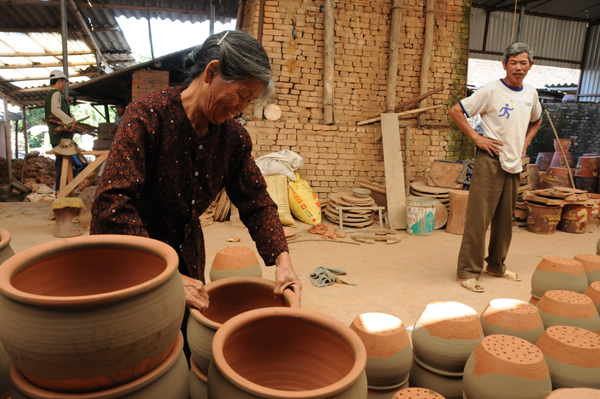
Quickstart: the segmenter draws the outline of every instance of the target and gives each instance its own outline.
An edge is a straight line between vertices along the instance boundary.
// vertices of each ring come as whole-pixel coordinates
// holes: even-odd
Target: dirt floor
[[[511,248],[506,263],[510,269],[521,274],[523,282],[514,282],[484,274],[479,281],[485,288],[485,293],[473,293],[463,288],[455,282],[456,261],[462,236],[448,233],[444,229],[436,230],[429,236],[413,236],[398,230],[399,243],[389,245],[382,243],[353,245],[349,236],[342,240],[328,241],[290,242],[289,246],[294,267],[303,284],[302,307],[324,313],[349,325],[357,315],[368,312],[383,312],[399,317],[407,328],[411,328],[427,304],[436,301],[456,301],[469,305],[480,314],[491,300],[497,298],[512,298],[528,301],[530,297],[530,282],[533,271],[544,256],[558,256],[570,258],[578,254],[594,254],[600,234],[598,222],[594,220],[583,234],[571,234],[558,231],[551,235],[538,235],[521,228],[514,232]],[[15,252],[23,251],[33,246],[53,240],[54,222],[51,218],[50,203],[0,203],[0,227],[9,230],[12,236],[11,245]],[[232,222],[214,223],[204,228],[207,251],[207,273],[217,251],[228,246],[247,246],[256,249],[246,229],[232,226]],[[343,269],[348,275],[341,277],[356,286],[337,283],[327,287],[317,288],[310,283],[309,275],[319,266]],[[309,226],[298,221],[297,240],[321,238],[307,232]],[[81,222],[85,229],[85,234],[89,234],[90,213],[89,208],[81,214]],[[274,267],[263,267],[263,277],[273,279]],[[84,191],[83,199],[89,205],[92,197]],[[241,238],[238,243],[227,242],[228,238]]]

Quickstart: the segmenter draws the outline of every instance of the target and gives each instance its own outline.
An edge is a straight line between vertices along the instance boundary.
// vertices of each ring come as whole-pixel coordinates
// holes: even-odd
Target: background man
[[[473,140],[477,147],[477,155],[470,187],[465,228],[458,259],[457,280],[463,287],[475,292],[483,292],[484,288],[478,282],[485,261],[487,263],[486,272],[491,275],[515,281],[520,281],[518,274],[508,270],[504,264],[512,237],[512,216],[516,202],[522,167],[522,159],[526,154],[526,150],[541,125],[542,119],[542,110],[535,87],[522,83],[533,64],[533,53],[525,43],[515,42],[506,49],[502,63],[506,73],[505,78],[487,84],[470,96],[452,107],[449,114],[459,128]],[[481,115],[484,134],[480,135],[468,124],[466,117]],[[485,234],[491,222],[491,232],[487,258],[485,256]]]

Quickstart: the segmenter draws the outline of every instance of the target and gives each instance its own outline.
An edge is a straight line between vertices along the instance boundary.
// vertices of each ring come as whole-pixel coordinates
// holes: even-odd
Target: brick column
[[[138,70],[133,73],[132,78],[132,101],[142,96],[157,90],[161,88],[169,86],[169,71],[145,70]]]

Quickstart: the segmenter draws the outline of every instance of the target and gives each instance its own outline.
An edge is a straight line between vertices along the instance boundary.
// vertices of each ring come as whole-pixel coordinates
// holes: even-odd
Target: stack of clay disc
[[[342,224],[344,226],[357,228],[369,226],[374,222],[373,215],[376,210],[368,209],[359,209],[362,207],[371,207],[376,206],[375,201],[370,197],[361,198],[357,197],[352,193],[333,193],[329,195],[328,204],[325,208],[324,212],[327,219],[339,225],[339,211],[336,207],[352,207],[356,209],[343,209]]]
[[[440,187],[428,186],[425,180],[411,182],[410,188],[410,194],[414,196],[418,196],[434,198],[441,202],[449,211],[449,189]]]

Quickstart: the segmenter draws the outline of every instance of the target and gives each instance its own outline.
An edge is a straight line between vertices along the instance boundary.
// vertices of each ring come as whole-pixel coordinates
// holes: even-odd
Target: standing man
[[[48,93],[45,100],[45,117],[48,122],[50,141],[53,148],[59,145],[62,139],[72,140],[76,126],[76,121],[71,117],[68,105],[62,93],[68,81],[64,73],[59,70],[55,70],[50,73],[50,83],[51,89]],[[56,170],[56,184],[55,188],[58,192],[61,177],[62,163],[63,155],[56,154],[55,166]],[[54,132],[59,125],[50,121],[51,114],[56,119],[60,120],[65,126],[70,126],[70,130],[63,130],[59,132]],[[83,167],[83,165],[77,156],[73,156],[74,176],[76,176]]]
[[[458,259],[457,280],[463,287],[475,292],[483,292],[484,288],[478,282],[485,261],[487,265],[485,271],[492,276],[501,277],[514,281],[520,281],[518,274],[508,270],[504,264],[512,237],[512,216],[516,202],[522,167],[522,158],[526,156],[526,151],[542,122],[542,110],[536,89],[522,82],[533,64],[533,53],[526,43],[515,42],[506,49],[502,63],[506,73],[505,78],[487,84],[470,96],[452,107],[449,114],[459,128],[473,140],[477,147],[477,152],[473,176],[471,180],[464,233]],[[484,134],[480,135],[468,124],[466,117],[481,115]],[[491,221],[491,232],[487,258],[485,256],[485,235]]]

